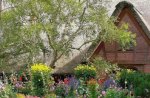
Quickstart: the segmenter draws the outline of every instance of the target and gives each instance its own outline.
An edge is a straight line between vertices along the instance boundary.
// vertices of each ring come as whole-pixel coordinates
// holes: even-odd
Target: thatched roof
[[[73,57],[69,57],[65,59],[64,58],[61,62],[57,62],[59,63],[55,65],[57,65],[53,72],[53,74],[68,74],[66,73],[72,74],[74,72],[74,68],[78,66],[80,64],[87,63],[88,62],[90,58],[89,58],[93,53],[95,51],[93,51],[99,42],[100,45],[100,43],[97,39],[97,42],[95,42],[90,45],[78,53],[77,51],[77,55]]]
[[[69,58],[69,56],[67,60],[66,58],[65,60],[69,61],[65,64],[62,63],[66,61],[62,60],[63,61],[58,63],[59,65],[58,64],[54,70],[53,69],[53,74],[68,74],[69,72],[69,74],[74,72],[74,69],[75,67],[83,62],[86,62],[88,60],[86,59],[89,55],[88,54],[89,47],[79,53],[77,54],[79,55],[77,55],[70,60],[68,60]]]

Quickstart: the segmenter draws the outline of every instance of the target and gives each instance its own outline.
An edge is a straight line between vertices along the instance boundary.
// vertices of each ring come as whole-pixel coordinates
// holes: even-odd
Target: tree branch
[[[83,22],[83,17],[85,13],[86,9],[86,7],[84,7],[83,11],[80,17],[80,23],[78,29],[71,35],[70,40],[69,40],[65,43],[62,45],[64,46],[70,42],[73,38],[80,30],[82,27],[82,25],[84,21]]]

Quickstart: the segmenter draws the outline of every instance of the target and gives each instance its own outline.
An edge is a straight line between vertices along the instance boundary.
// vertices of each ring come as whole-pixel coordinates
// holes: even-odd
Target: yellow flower
[[[17,98],[25,98],[25,95],[21,94],[18,93],[17,96]]]
[[[41,64],[35,64],[31,66],[31,71],[36,72],[49,72],[53,70],[46,65],[44,64],[39,63]]]
[[[93,66],[84,65],[80,65],[75,68],[76,71],[81,70],[87,70],[96,71],[96,68]]]

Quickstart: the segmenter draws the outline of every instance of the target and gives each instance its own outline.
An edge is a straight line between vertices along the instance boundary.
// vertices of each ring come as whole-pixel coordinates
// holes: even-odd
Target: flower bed
[[[129,70],[125,71],[121,71],[121,73],[117,74],[116,73],[116,78],[114,80],[114,75],[115,74],[111,75],[108,74],[108,76],[105,80],[101,81],[100,82],[96,76],[97,72],[95,67],[93,66],[84,65],[80,65],[75,68],[75,73],[76,77],[74,76],[68,77],[68,76],[63,80],[59,80],[54,86],[54,83],[52,79],[50,79],[50,73],[51,69],[45,65],[41,64],[36,64],[31,67],[31,80],[26,83],[21,83],[20,79],[11,86],[12,85],[5,83],[7,84],[0,83],[0,98],[6,98],[5,95],[8,98],[56,98],[57,96],[61,97],[72,98],[82,98],[86,96],[86,97],[91,98],[99,98],[97,97],[104,98],[133,98],[134,94],[136,97],[140,96],[142,97],[149,98],[149,94],[150,88],[149,83],[150,75],[133,71],[133,72]],[[123,88],[117,86],[120,84]],[[121,83],[123,83],[123,87],[122,85]],[[132,83],[132,87],[131,89],[131,85]],[[67,81],[67,82],[64,81],[68,80]]]

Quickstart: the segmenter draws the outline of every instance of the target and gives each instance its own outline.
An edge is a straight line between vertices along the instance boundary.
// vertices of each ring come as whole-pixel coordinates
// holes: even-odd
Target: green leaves
[[[136,45],[135,38],[137,36],[129,31],[128,30],[128,26],[129,25],[125,24],[123,25],[122,25],[119,31],[120,35],[119,33],[119,38],[118,42],[122,48],[123,49],[129,49],[130,47],[130,43],[131,45],[131,42],[134,47]]]
[[[86,0],[18,0],[7,0],[9,7],[3,10],[1,14],[1,22],[3,25],[1,26],[3,34],[3,40],[0,45],[6,47],[2,50],[10,50],[16,47],[14,50],[21,50],[18,54],[23,51],[27,53],[31,56],[30,59],[31,61],[31,58],[36,59],[42,49],[43,56],[46,54],[50,55],[52,58],[51,63],[52,67],[62,56],[66,56],[74,49],[81,50],[85,45],[95,41],[96,40],[107,42],[111,42],[115,41],[119,43],[124,48],[128,47],[131,42],[134,43],[135,36],[129,32],[127,26],[124,26],[118,29],[114,23],[116,18],[111,18],[107,16],[107,11],[103,5],[103,1],[96,0],[92,1]],[[40,35],[45,34],[45,39],[43,40]],[[77,43],[79,47],[75,48],[74,43]],[[79,42],[78,39],[84,38],[83,40]],[[10,52],[10,56],[11,55],[14,51]],[[46,48],[47,52],[43,52]],[[41,59],[46,57],[43,57]]]
[[[103,78],[107,72],[107,74],[110,74],[114,72],[112,71],[116,71],[120,69],[118,68],[117,64],[111,64],[110,62],[103,60],[105,59],[100,58],[98,59],[94,59],[93,63],[92,61],[92,66],[93,64],[96,69],[97,77],[98,78]]]
[[[119,82],[121,86],[125,86],[129,89],[133,90],[135,94],[136,98],[137,96],[146,97],[150,95],[150,92],[148,92],[150,89],[149,78],[150,80],[150,74],[141,73],[139,72],[128,70],[122,70],[120,75]],[[126,80],[126,85],[125,83]]]

